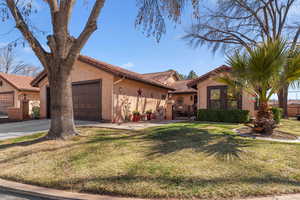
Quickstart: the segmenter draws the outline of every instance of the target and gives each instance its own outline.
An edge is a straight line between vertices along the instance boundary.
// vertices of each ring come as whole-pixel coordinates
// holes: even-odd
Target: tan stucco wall
[[[46,91],[47,93],[46,89],[48,85],[48,81],[46,77],[45,79],[44,79],[39,83],[40,93],[40,117],[42,118],[46,118],[47,116],[47,96]]]
[[[0,88],[0,93],[7,92],[14,92],[14,107],[19,107],[20,104],[18,100],[17,100],[19,95],[19,91],[12,86],[4,80],[0,78],[0,79],[3,83],[3,84]]]
[[[217,82],[213,77],[201,82],[200,81],[197,85],[198,99],[197,107],[201,109],[206,109],[207,107],[207,87],[212,86],[220,86],[224,85],[224,84]],[[254,103],[250,94],[244,91],[243,90],[242,109],[245,110],[249,110],[252,117],[254,117],[255,113],[254,108]]]
[[[174,75],[170,77],[163,83],[169,85],[170,85],[177,81],[176,77]]]
[[[19,108],[20,106],[20,99],[22,95],[26,94],[27,99],[30,100],[39,100],[39,92],[33,92],[27,91],[29,92],[21,91],[17,90],[17,89],[7,82],[6,81],[0,78],[0,80],[2,80],[3,84],[0,88],[0,93],[7,92],[14,92],[14,107]]]
[[[113,75],[82,62],[78,61],[75,64],[74,68],[71,75],[72,77],[72,82],[75,82],[91,80],[96,80],[101,79],[102,81],[102,119],[105,120],[111,121],[112,117],[112,102],[113,80]],[[39,83],[41,104],[40,103],[41,111],[41,117],[44,118],[47,116],[47,103],[46,90],[48,85],[48,81],[45,79]]]
[[[164,115],[164,111],[166,104],[166,99],[162,99],[162,95],[165,95],[167,98],[168,90],[156,87],[146,84],[130,80],[125,79],[123,80],[115,79],[116,84],[114,86],[114,119],[113,121],[117,122],[124,121],[127,109],[128,114],[132,114],[132,111],[138,110],[141,114],[146,112],[147,110],[151,110],[154,112],[161,111],[161,114]],[[142,91],[142,95],[138,98],[138,91],[140,88]],[[128,109],[124,108],[128,105]]]
[[[172,94],[172,98],[171,99],[175,101],[175,104],[177,104],[177,99],[181,97],[183,97],[183,105],[191,106],[194,105],[194,100],[196,93],[195,94],[191,93],[192,94]],[[191,96],[193,97],[191,100]]]

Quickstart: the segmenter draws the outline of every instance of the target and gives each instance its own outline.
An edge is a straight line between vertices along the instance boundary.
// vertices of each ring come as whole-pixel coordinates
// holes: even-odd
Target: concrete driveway
[[[29,135],[36,133],[43,132],[49,130],[50,124],[50,120],[30,120],[32,121],[27,121],[10,123],[0,124],[0,140],[4,140],[7,139],[12,138]],[[78,125],[86,125],[95,124],[95,122],[81,121],[76,121],[75,124]]]
[[[48,131],[50,126],[50,120],[33,120],[29,121],[17,122],[12,123],[8,123],[0,124],[0,140],[2,140],[19,137],[41,132]],[[147,128],[166,125],[172,123],[181,122],[185,120],[174,120],[170,121],[164,120],[166,121],[151,121],[132,123],[124,123],[120,124],[112,123],[105,123],[86,121],[75,121],[76,126],[90,126],[102,128],[120,129],[125,130],[139,130]]]

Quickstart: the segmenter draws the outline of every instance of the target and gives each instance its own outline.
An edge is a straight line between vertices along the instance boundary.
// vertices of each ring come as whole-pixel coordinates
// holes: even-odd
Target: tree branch
[[[28,42],[35,53],[39,58],[44,67],[48,66],[47,59],[47,54],[45,50],[44,50],[42,46],[36,38],[29,29],[29,28],[24,19],[16,4],[14,0],[6,0],[7,5],[16,23],[16,27],[20,30],[23,36]]]
[[[96,0],[87,22],[83,30],[77,39],[76,38],[69,52],[68,59],[67,57],[67,62],[70,62],[76,59],[78,56],[80,52],[80,51],[86,43],[88,39],[89,39],[93,32],[97,30],[97,22],[102,9],[104,7],[105,1],[106,0]]]

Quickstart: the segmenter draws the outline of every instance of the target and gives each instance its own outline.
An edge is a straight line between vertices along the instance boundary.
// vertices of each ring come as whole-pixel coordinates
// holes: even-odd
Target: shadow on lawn
[[[72,189],[81,192],[95,193],[99,194],[114,195],[133,197],[151,198],[156,197],[165,197],[165,193],[161,196],[156,194],[153,196],[149,196],[150,192],[145,190],[142,185],[146,183],[167,189],[166,184],[170,190],[176,190],[176,193],[171,193],[166,196],[169,197],[177,197],[183,195],[187,195],[191,198],[192,193],[190,193],[196,189],[200,191],[209,188],[220,188],[233,186],[237,184],[255,184],[259,185],[274,184],[286,185],[300,187],[300,182],[294,180],[290,180],[285,177],[273,175],[268,173],[264,176],[241,177],[215,178],[211,179],[180,177],[173,177],[163,176],[153,177],[147,176],[125,175],[106,177],[98,177],[98,176],[87,178],[67,178],[62,181],[56,181],[44,186],[54,187],[58,189]],[[104,187],[88,187],[88,185],[100,185]],[[198,196],[199,194],[195,197],[206,198],[210,198],[210,196]],[[37,182],[30,182],[30,184],[41,184]],[[185,193],[180,194],[180,191]],[[143,187],[136,187],[140,185]],[[221,197],[224,194],[220,194]],[[181,188],[179,191],[178,188]]]
[[[47,141],[49,140],[44,136],[43,137],[37,138],[31,140],[20,142],[11,143],[5,144],[0,144],[0,150],[9,148],[14,147],[23,147],[32,145]]]
[[[198,152],[203,152],[210,156],[214,156],[222,160],[229,160],[233,159],[240,158],[240,154],[244,152],[243,148],[249,147],[252,143],[248,140],[240,139],[238,137],[228,133],[225,130],[217,133],[215,132],[217,129],[214,130],[200,129],[187,126],[176,126],[171,127],[163,127],[157,128],[152,131],[152,134],[145,137],[146,139],[153,140],[159,142],[153,148],[151,153],[148,155],[167,154],[180,151],[186,149],[192,149]]]

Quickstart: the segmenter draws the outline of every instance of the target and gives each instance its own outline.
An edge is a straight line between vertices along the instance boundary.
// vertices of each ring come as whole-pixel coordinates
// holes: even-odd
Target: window
[[[194,104],[196,105],[198,102],[198,96],[196,95],[194,95]]]
[[[3,81],[1,79],[0,81],[0,87],[4,86],[3,85]]]
[[[212,87],[208,89],[208,105],[210,109],[221,109],[222,107],[222,101],[223,99],[221,93],[222,95],[222,88],[212,88]]]
[[[161,99],[164,100],[166,99],[166,95],[162,94],[164,95],[161,95]]]
[[[227,109],[239,109],[240,107],[239,103],[240,99],[238,98],[240,98],[240,94],[235,94],[229,90],[227,88]]]
[[[229,90],[228,90],[227,86],[211,86],[207,88],[208,90],[207,100],[209,109],[241,109],[242,107],[242,99],[240,94],[234,94]]]
[[[179,105],[183,105],[184,101],[184,97],[178,97],[177,100],[177,104]]]
[[[193,101],[193,96],[190,96],[190,101]]]

